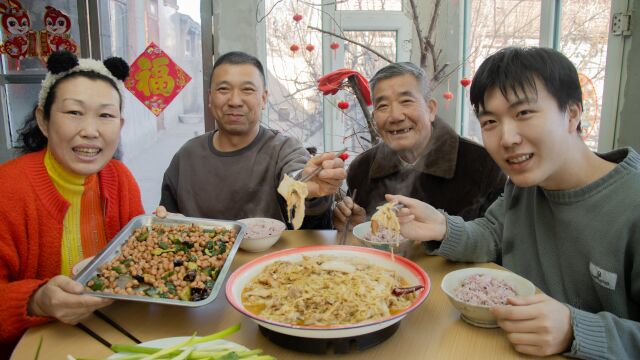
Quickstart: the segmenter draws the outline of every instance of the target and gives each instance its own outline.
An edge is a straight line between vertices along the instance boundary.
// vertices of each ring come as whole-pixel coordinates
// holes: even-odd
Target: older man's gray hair
[[[371,91],[372,98],[375,103],[375,88],[378,82],[387,79],[405,75],[408,74],[413,76],[417,81],[421,88],[425,100],[429,100],[431,97],[431,91],[425,71],[416,65],[410,62],[399,62],[397,63],[393,63],[382,68],[376,72],[369,82]]]

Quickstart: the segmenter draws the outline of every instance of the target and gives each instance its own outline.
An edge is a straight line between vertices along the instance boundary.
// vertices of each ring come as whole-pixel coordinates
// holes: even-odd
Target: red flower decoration
[[[337,42],[333,42],[330,44],[330,48],[334,50],[338,49],[340,46]]]
[[[297,22],[300,22],[303,18],[304,17],[300,14],[296,13],[293,17],[293,20]]]
[[[339,101],[337,105],[341,110],[345,110],[349,108],[349,103],[346,101]]]
[[[443,93],[443,98],[447,100],[448,101],[453,99],[454,95],[452,92],[446,91],[448,92]]]
[[[298,45],[294,44],[290,46],[290,50],[293,52],[297,52],[300,48]]]
[[[471,80],[467,78],[464,78],[460,80],[460,84],[464,87],[466,87],[470,85],[471,84]]]
[[[310,44],[309,43],[306,47],[306,50],[310,52],[314,51],[315,47],[314,45]]]

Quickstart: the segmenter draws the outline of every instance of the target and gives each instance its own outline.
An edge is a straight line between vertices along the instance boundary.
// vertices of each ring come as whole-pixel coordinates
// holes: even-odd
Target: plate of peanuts
[[[204,305],[214,300],[220,289],[246,229],[246,225],[233,221],[183,217],[162,219],[152,215],[141,215],[131,220],[102,251],[93,258],[76,276],[75,280],[83,284],[87,293],[100,297],[194,307]]]

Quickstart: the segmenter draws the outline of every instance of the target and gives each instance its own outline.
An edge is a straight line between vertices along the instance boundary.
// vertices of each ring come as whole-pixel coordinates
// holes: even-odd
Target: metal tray
[[[204,306],[214,300],[222,287],[231,264],[246,230],[246,225],[236,221],[221,220],[187,217],[169,217],[164,219],[151,215],[141,215],[132,219],[107,245],[102,251],[98,253],[88,265],[78,273],[74,279],[84,285],[97,274],[99,266],[111,260],[119,255],[120,249],[126,242],[135,229],[155,224],[172,225],[187,225],[194,224],[206,229],[211,229],[220,226],[235,230],[238,235],[220,271],[209,296],[205,299],[198,301],[188,301],[173,299],[154,298],[147,296],[121,295],[85,290],[85,293],[98,297],[145,302],[192,307]]]

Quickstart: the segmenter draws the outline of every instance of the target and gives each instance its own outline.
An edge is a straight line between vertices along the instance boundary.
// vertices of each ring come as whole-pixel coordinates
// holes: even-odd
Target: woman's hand
[[[571,324],[569,307],[544,294],[538,294],[533,296],[508,298],[508,306],[498,306],[493,308],[492,312],[496,316],[498,325],[506,332],[509,340],[518,352],[536,356],[546,356],[567,351],[572,343],[573,331]]]
[[[179,213],[174,213],[168,212],[164,206],[160,205],[159,205],[153,213],[154,214],[159,218],[163,219],[169,217],[167,216],[178,217],[183,217],[185,216]]]
[[[385,197],[387,201],[394,201],[402,204],[406,207],[400,209],[397,214],[401,229],[401,234],[407,239],[419,241],[443,240],[446,233],[446,217],[430,205],[415,199],[399,195],[387,195]]]
[[[29,301],[28,309],[29,315],[36,316],[46,316],[55,318],[64,323],[74,325],[90,315],[93,311],[111,304],[114,300],[90,296],[81,294],[84,289],[83,285],[73,280],[66,276],[58,275],[50,280],[36,291]]]
[[[337,203],[333,211],[333,220],[334,228],[340,231],[343,231],[348,217],[350,220],[350,228],[346,230],[348,231],[352,230],[354,226],[364,222],[366,218],[366,210],[358,205],[349,197],[345,196],[343,200]]]
[[[342,182],[346,177],[346,172],[344,168],[344,161],[333,152],[328,152],[316,156],[310,159],[303,169],[302,176],[310,173],[317,168],[321,167],[322,171],[307,181],[308,193],[308,198],[315,198],[330,195],[336,193]]]

